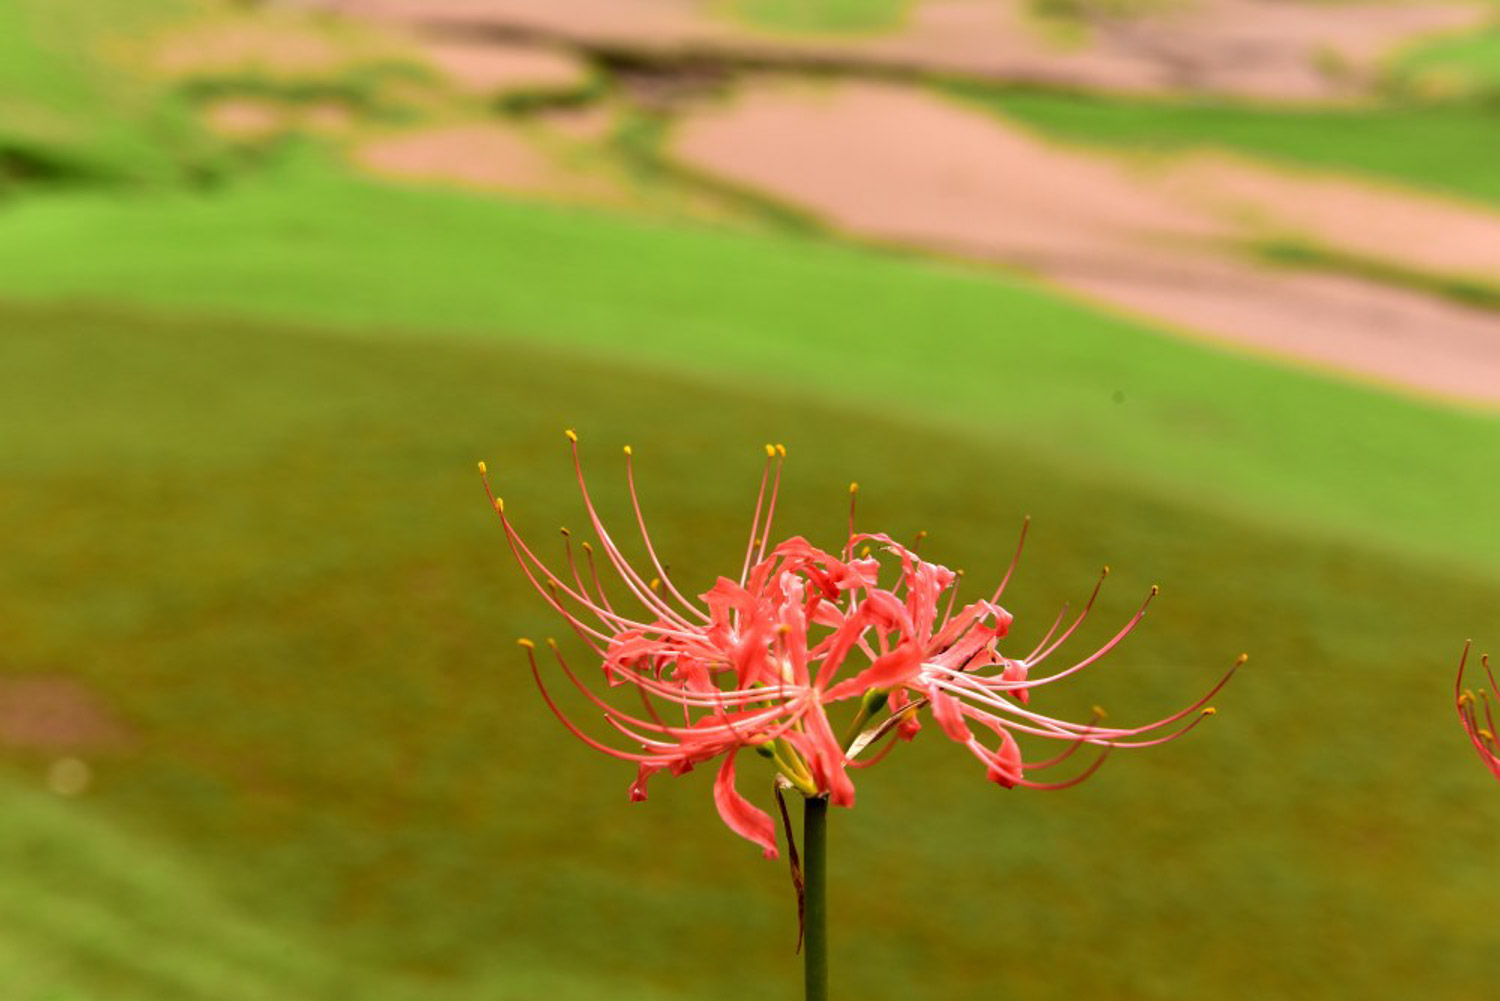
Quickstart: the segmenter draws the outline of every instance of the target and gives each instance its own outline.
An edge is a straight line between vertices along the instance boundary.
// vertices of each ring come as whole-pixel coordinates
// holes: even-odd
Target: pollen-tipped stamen
[[[599,515],[590,495],[582,469],[577,435],[570,431],[568,435],[577,479],[587,515],[606,556],[627,587],[645,607],[664,620],[686,630],[690,630],[694,627],[668,604],[650,591],[641,575],[633,567],[613,542]]]
[[[646,551],[650,560],[665,588],[685,610],[700,621],[709,622],[708,616],[700,609],[685,598],[672,582],[654,547],[649,534],[639,500],[633,473],[633,450],[627,445],[624,450],[627,478],[628,493]]]
[[[1027,658],[1028,665],[1034,665],[1046,659],[1070,638],[1086,619],[1095,603],[1104,583],[1111,569],[1106,565],[1102,569],[1098,579],[1085,605],[1077,617],[1067,629],[1047,648]],[[1141,613],[1137,614],[1137,622]]]
[[[771,444],[765,444],[766,458],[759,487],[746,550],[739,581],[743,585],[746,580],[751,565],[760,528],[760,522],[772,466],[776,457],[776,447]]]

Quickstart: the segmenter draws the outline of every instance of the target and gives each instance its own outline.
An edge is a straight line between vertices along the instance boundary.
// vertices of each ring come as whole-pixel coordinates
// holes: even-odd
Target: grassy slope
[[[1493,23],[1476,31],[1453,34],[1410,47],[1395,58],[1389,72],[1394,85],[1422,94],[1454,95],[1483,98],[1493,107],[1493,97],[1500,92],[1500,23]]]
[[[1105,479],[1197,503],[1221,504],[1282,526],[1493,569],[1500,554],[1500,532],[1482,503],[1500,453],[1500,421],[1410,402],[1168,339],[1019,285],[949,268],[774,237],[671,230],[603,215],[345,183],[296,172],[277,181],[205,197],[47,200],[20,205],[0,218],[0,294],[38,298],[106,298],[309,320],[355,330],[457,331],[656,366],[725,384],[753,384],[845,403],[948,430],[1060,468],[1091,468]],[[929,472],[917,456],[892,457],[918,479]]]
[[[1500,202],[1500,174],[1490,166],[1500,157],[1500,115],[1473,104],[1413,105],[1355,109],[1300,110],[1217,103],[1187,104],[1145,100],[1090,98],[1047,93],[1000,92],[964,87],[959,92],[985,105],[1064,139],[1151,151],[1216,148],[1317,168],[1375,177],[1489,202]]]
[[[183,156],[206,156],[204,145],[175,105],[162,99],[151,84],[120,71],[120,65],[138,57],[131,50],[132,42],[200,5],[191,0],[14,0],[0,5],[0,194],[5,193],[5,158],[24,160],[25,174],[53,181],[105,180],[156,183],[178,180],[186,166]]]
[[[757,28],[773,31],[812,34],[863,34],[889,30],[898,24],[912,0],[727,0],[721,7],[736,17]]]
[[[763,437],[785,438],[794,450],[782,529],[828,538],[840,526],[847,480],[862,480],[865,520],[903,534],[929,528],[935,554],[986,579],[1003,563],[1021,512],[1038,515],[1032,550],[1012,593],[1022,642],[1107,559],[1117,568],[1088,641],[1103,637],[1155,578],[1167,587],[1146,626],[1117,656],[1046,707],[1079,711],[1098,700],[1123,721],[1181,702],[1243,647],[1257,660],[1220,703],[1222,715],[1184,744],[1117,758],[1087,786],[1056,796],[1002,793],[935,731],[862,778],[859,808],[835,815],[835,959],[845,993],[872,998],[1026,998],[1476,997],[1488,987],[1499,932],[1479,919],[1490,898],[1488,835],[1500,818],[1492,786],[1458,732],[1444,694],[1459,638],[1493,619],[1500,586],[1290,534],[1272,533],[1013,451],[983,434],[937,434],[752,382],[736,390],[586,359],[573,347],[339,336],[246,323],[175,321],[117,310],[7,309],[0,313],[0,405],[12,434],[0,438],[0,519],[21,526],[0,566],[5,671],[64,666],[96,687],[140,734],[135,750],[95,760],[98,788],[86,806],[51,806],[22,791],[40,763],[7,755],[0,899],[46,902],[0,908],[0,971],[42,997],[758,998],[785,993],[795,978],[785,872],[717,826],[704,775],[657,782],[648,805],[625,804],[626,770],[571,742],[542,710],[510,639],[549,628],[539,601],[522,593],[473,476],[472,459],[488,456],[519,520],[543,542],[559,521],[576,521],[559,427],[580,426],[602,500],[619,502],[618,447],[629,429],[658,540],[690,586],[702,586],[735,550]],[[142,832],[122,840],[99,826],[108,819]],[[753,762],[743,770],[751,793],[766,778]]]

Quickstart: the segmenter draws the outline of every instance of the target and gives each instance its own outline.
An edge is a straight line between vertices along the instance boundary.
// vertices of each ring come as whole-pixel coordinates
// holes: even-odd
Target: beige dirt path
[[[1204,93],[1279,100],[1329,100],[1360,92],[1373,81],[1381,59],[1400,44],[1426,35],[1480,25],[1489,14],[1485,5],[1459,0],[1352,0],[1338,4],[1276,0],[1198,0],[1145,16],[1096,20],[1081,45],[1059,46],[1033,21],[1024,0],[921,0],[897,29],[877,37],[804,37],[763,34],[729,19],[713,16],[706,0],[301,0],[302,4],[439,31],[486,35],[514,32],[536,39],[590,47],[624,48],[660,55],[691,52],[765,62],[804,60],[855,68],[967,74],[1001,81],[1074,86],[1120,93]]]
[[[835,85],[771,84],[685,118],[674,139],[673,152],[685,162],[817,214],[845,233],[865,239],[1018,266],[1098,303],[1223,341],[1431,393],[1500,405],[1500,314],[1345,276],[1294,272],[1257,266],[1237,244],[1264,235],[1268,219],[1283,233],[1420,270],[1465,267],[1500,282],[1500,218],[1473,208],[1347,181],[1297,175],[1217,157],[1193,158],[1166,169],[1052,145],[992,117],[911,88],[859,82]]]
[[[444,185],[482,191],[501,191],[595,204],[613,204],[621,199],[618,189],[604,175],[570,168],[513,125],[500,121],[477,121],[417,127],[367,139],[355,145],[350,154],[356,164],[371,173],[400,181]]]

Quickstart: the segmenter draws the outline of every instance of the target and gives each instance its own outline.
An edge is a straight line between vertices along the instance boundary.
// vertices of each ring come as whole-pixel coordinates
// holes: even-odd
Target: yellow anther
[[[534,650],[535,646],[534,642],[528,638],[523,638],[517,639],[517,644],[529,650]]]
[[[777,635],[784,636],[788,634],[791,630],[789,625],[782,623],[777,626],[775,631]]]
[[[592,554],[593,548],[590,542],[585,540],[581,543],[581,547],[585,553]]]
[[[558,644],[555,638],[549,636],[546,640],[547,645],[554,650],[558,650]]]
[[[1106,578],[1110,572],[1110,565],[1104,565],[1102,569],[1101,576]]]
[[[1471,704],[1474,700],[1473,692],[1465,691],[1458,697],[1458,705],[1461,707]]]
[[[1494,742],[1495,738],[1493,733],[1486,729],[1481,728],[1476,731],[1481,737],[1490,742]]]
[[[1098,705],[1092,706],[1092,712],[1096,720],[1103,720],[1108,718],[1108,714],[1105,709]]]
[[[916,534],[915,538],[919,542],[923,540],[927,537],[928,533],[926,530],[919,530]]]
[[[1151,596],[1154,597],[1160,593],[1160,589],[1158,585],[1153,584],[1150,591]]]
[[[961,568],[954,570],[956,578],[961,578],[965,576],[965,570]]]
[[[1217,714],[1216,708],[1212,706],[1208,706],[1203,709],[1201,713],[1202,716],[1213,716]]]
[[[774,457],[776,453],[775,445],[767,443],[764,447],[767,457],[770,458]]]
[[[631,446],[627,444],[623,448],[624,454],[628,457],[633,455],[633,450]]]
[[[861,548],[860,555],[862,558],[866,558],[870,556],[872,551],[870,545],[866,545]]]
[[[787,450],[784,444],[777,443],[776,448],[778,455],[784,458],[787,454]]]
[[[487,467],[485,462],[481,460],[477,463],[478,471],[483,475],[487,473]]]
[[[859,490],[859,486],[858,482],[851,482],[849,488],[849,492],[852,494],[856,494]]]
[[[504,513],[504,502],[502,497],[496,497],[494,500],[494,508],[499,513]]]
[[[576,444],[579,440],[576,431],[572,429],[565,429],[565,435],[570,441]]]
[[[1248,653],[1242,653],[1237,659],[1235,663],[1236,667],[1244,665],[1248,661],[1249,657]]]
[[[649,588],[654,592],[660,589],[661,583],[660,578],[653,577],[649,584]]]
[[[1481,655],[1481,663],[1482,667],[1489,669],[1489,656],[1486,652],[1486,654]]]

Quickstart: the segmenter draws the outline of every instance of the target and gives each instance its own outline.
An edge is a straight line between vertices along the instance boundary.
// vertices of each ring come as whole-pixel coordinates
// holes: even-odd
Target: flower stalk
[[[804,798],[804,824],[802,857],[805,903],[805,930],[804,973],[806,1001],[825,1001],[828,997],[827,884],[827,819],[829,800],[826,794]]]

